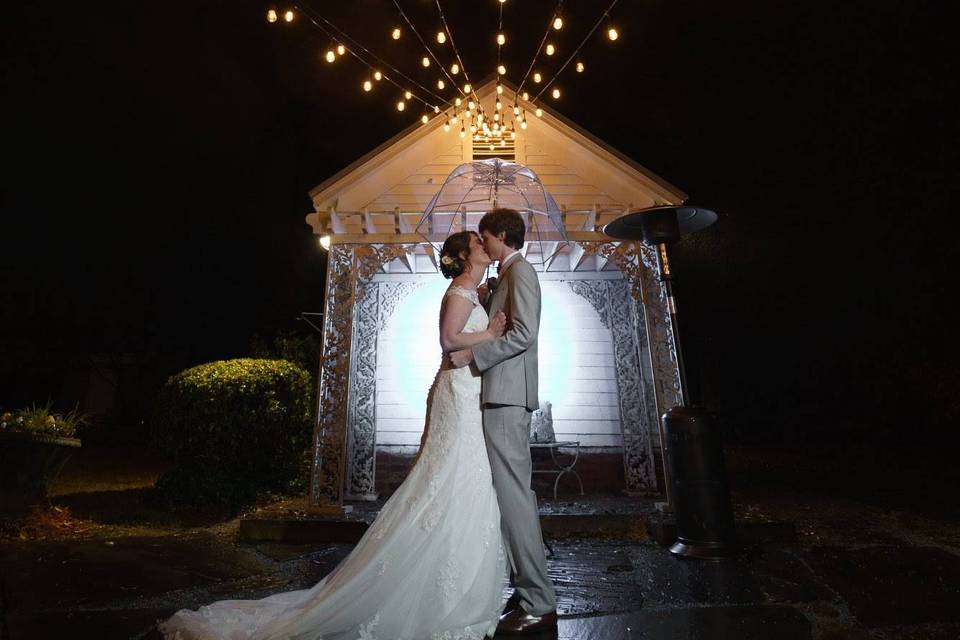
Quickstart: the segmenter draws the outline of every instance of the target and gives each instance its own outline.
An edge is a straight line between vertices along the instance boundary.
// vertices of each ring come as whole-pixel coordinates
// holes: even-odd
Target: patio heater
[[[607,224],[602,231],[613,239],[640,240],[656,247],[660,276],[665,288],[676,354],[682,404],[671,408],[661,416],[664,454],[677,521],[677,540],[669,551],[680,557],[703,559],[722,559],[736,554],[735,530],[719,431],[711,414],[691,400],[685,371],[674,292],[674,276],[670,265],[667,247],[684,236],[704,229],[716,222],[718,215],[711,210],[687,205],[667,205],[634,210]]]

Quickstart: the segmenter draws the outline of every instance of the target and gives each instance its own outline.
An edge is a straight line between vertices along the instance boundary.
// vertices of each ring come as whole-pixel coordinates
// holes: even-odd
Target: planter
[[[81,439],[30,433],[5,431],[0,433],[0,491],[4,496],[3,502],[34,503],[47,498],[49,487],[75,449],[81,446]]]

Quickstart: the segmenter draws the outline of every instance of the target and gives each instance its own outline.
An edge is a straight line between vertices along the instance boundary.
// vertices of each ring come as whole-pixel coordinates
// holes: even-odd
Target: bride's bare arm
[[[457,295],[450,295],[445,298],[441,306],[440,321],[440,340],[442,351],[449,352],[467,348],[482,342],[494,339],[503,335],[505,329],[506,319],[502,311],[490,319],[487,329],[477,332],[464,332],[463,330],[473,309],[473,303],[465,298]]]

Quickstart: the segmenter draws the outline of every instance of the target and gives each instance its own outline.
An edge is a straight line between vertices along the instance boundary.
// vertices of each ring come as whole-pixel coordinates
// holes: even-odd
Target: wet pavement
[[[556,632],[533,637],[566,639],[807,639],[954,640],[960,636],[960,549],[925,538],[919,530],[890,528],[883,520],[875,525],[860,520],[859,533],[845,528],[842,535],[826,535],[830,528],[817,522],[802,523],[800,536],[746,542],[739,557],[718,563],[677,559],[639,527],[627,535],[607,535],[546,537],[551,553],[547,566],[557,588],[560,623]],[[309,587],[330,571],[352,549],[352,544],[243,544],[236,541],[239,522],[213,533],[202,529],[163,535],[77,540],[17,541],[0,544],[4,611],[0,640],[59,638],[158,638],[154,622],[182,607],[194,608],[214,600],[263,597],[278,591]],[[596,502],[597,518],[616,514],[642,519],[653,514],[651,502],[638,507],[636,498],[614,497]],[[588,517],[589,503],[546,506],[544,517]],[[741,528],[757,524],[742,517]],[[883,536],[872,529],[887,526]]]

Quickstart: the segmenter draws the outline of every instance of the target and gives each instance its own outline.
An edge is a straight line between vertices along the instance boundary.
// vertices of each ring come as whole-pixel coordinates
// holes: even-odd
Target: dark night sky
[[[589,72],[561,77],[566,96],[557,108],[577,123],[723,215],[718,225],[676,249],[690,367],[706,399],[740,435],[830,431],[933,434],[955,416],[960,387],[955,312],[949,307],[959,279],[953,263],[958,120],[946,97],[955,88],[956,39],[947,32],[946,2],[621,1],[612,14],[623,35],[615,47],[596,37],[583,49]],[[245,354],[251,335],[296,327],[296,314],[321,307],[323,258],[304,220],[310,188],[410,124],[420,113],[397,114],[388,95],[364,96],[358,85],[365,72],[355,61],[326,65],[319,57],[330,41],[304,22],[270,25],[264,20],[265,2],[47,4],[5,8],[2,70],[5,99],[0,332],[0,404],[13,406],[54,393],[60,362],[95,352],[125,351],[163,354],[163,369]],[[410,36],[397,46],[386,35],[398,20],[389,1],[313,3],[328,18],[411,74],[419,57]],[[468,71],[478,80],[493,68],[496,2],[443,2]],[[554,1],[510,0],[505,7],[508,78],[527,67]],[[566,52],[606,3],[568,0],[567,26],[559,43]],[[432,1],[401,2],[426,35],[436,31]]]

